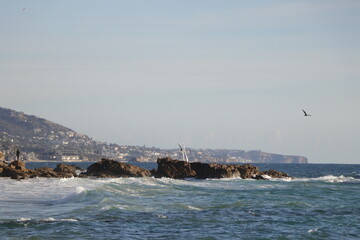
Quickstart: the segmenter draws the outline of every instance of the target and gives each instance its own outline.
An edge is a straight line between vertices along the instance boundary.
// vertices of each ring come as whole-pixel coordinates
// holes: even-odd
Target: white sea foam
[[[79,220],[75,219],[69,218],[60,219],[56,219],[52,217],[36,220],[38,219],[35,219],[22,217],[18,219],[15,221],[20,222],[76,222]]]
[[[265,179],[272,179],[272,177],[268,175],[264,174],[266,175],[260,175]]]
[[[248,214],[255,216],[256,216],[258,215],[254,212],[250,210],[249,209]]]
[[[19,222],[24,222],[31,221],[31,218],[28,218],[22,217],[16,220]]]
[[[310,178],[296,178],[298,177],[292,178],[272,178],[268,180],[272,181],[291,182],[324,182],[337,183],[350,182],[359,183],[360,181],[360,179],[352,177],[348,177],[343,175],[337,176],[331,175],[327,175],[325,176]]]
[[[189,205],[186,207],[191,210],[193,210],[200,211],[204,209],[201,209],[201,208]]]
[[[162,214],[158,214],[157,217],[162,219],[166,219],[167,217],[167,216]]]
[[[76,222],[79,220],[75,219],[70,219],[72,218],[68,219],[56,219],[52,217],[48,217],[50,218],[42,219],[41,218],[40,222]]]
[[[308,182],[312,181],[327,182],[335,183],[350,182],[360,182],[360,179],[358,179],[351,177],[347,177],[343,175],[338,176],[330,175],[325,175],[327,176],[323,176],[315,178],[295,178],[290,181],[301,181]]]
[[[308,230],[308,234],[309,233],[317,232],[319,228],[316,228]]]
[[[77,219],[73,219],[69,218],[70,219],[60,219],[60,221],[67,222],[77,222],[78,220]]]

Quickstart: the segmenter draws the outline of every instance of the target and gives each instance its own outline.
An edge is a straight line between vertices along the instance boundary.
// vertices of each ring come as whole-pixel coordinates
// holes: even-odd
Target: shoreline
[[[25,160],[27,161],[22,161],[26,163],[39,162],[47,162],[62,163],[74,163],[89,162],[97,162],[95,161],[65,161],[49,160]]]

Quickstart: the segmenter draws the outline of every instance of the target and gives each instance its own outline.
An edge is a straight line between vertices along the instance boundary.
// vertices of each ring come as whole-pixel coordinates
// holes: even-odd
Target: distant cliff
[[[308,162],[307,158],[302,156],[284,155],[269,153],[258,151],[249,151],[244,154],[244,158],[251,159],[255,162],[262,163],[308,163]]]
[[[45,119],[13,110],[0,107],[0,153],[8,160],[14,159],[16,148],[21,150],[21,156],[23,160],[34,160],[38,159],[60,161],[96,161],[104,157],[124,161],[134,160],[146,162],[156,162],[158,157],[171,157],[175,159],[181,159],[182,156],[179,149],[161,149],[153,147],[151,148],[143,146],[128,146],[113,144],[109,144],[97,141],[85,135],[77,133],[76,131]],[[307,157],[267,153],[260,151],[251,151],[220,149],[196,149],[188,148],[187,153],[190,161],[213,162],[255,163],[308,163]]]
[[[302,163],[308,163],[308,159],[303,156],[285,155],[263,152],[259,150],[254,150],[248,151],[233,149],[234,150],[226,149],[204,149],[206,150],[198,149],[188,149],[188,153],[189,159],[197,159],[201,158],[203,162],[216,162],[239,163]],[[176,157],[180,156],[173,156]]]

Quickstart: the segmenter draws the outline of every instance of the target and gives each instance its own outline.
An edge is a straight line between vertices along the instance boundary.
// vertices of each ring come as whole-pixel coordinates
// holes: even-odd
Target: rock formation
[[[241,165],[207,163],[196,162],[192,163],[182,161],[174,160],[168,158],[157,159],[158,169],[154,175],[156,177],[183,178],[194,177],[198,179],[215,178],[237,178],[250,179],[248,178],[257,179],[269,179],[261,176],[266,175],[272,178],[279,178],[290,177],[286,174],[275,170],[271,170],[262,172],[259,171],[258,167],[249,164]]]
[[[282,172],[275,170],[271,170],[273,169],[265,171],[260,172],[259,176],[270,176],[272,178],[286,178],[290,177],[289,175],[283,172]]]
[[[74,165],[62,164],[58,164],[56,168],[53,170],[61,177],[77,177],[80,173],[84,171],[85,170],[79,167]]]
[[[49,178],[53,177],[58,178],[65,178],[76,177],[80,171],[84,170],[74,165],[58,164],[55,169],[48,167],[43,167],[32,169],[27,169],[25,166],[25,162],[19,161],[14,161],[9,164],[0,163],[0,177],[9,177],[12,179],[22,179],[40,177],[44,177]]]
[[[233,178],[254,179],[285,178],[290,176],[285,173],[274,170],[263,171],[259,171],[258,167],[249,164],[241,165],[206,163],[195,162],[193,163],[165,158],[160,158],[157,160],[158,166],[157,170],[150,171],[133,165],[108,159],[103,159],[89,166],[86,171],[74,165],[60,164],[54,169],[47,167],[42,167],[33,169],[27,169],[24,162],[19,161],[15,161],[9,164],[0,163],[0,177],[9,177],[13,179],[22,179],[38,177],[55,178],[86,177],[112,178],[123,177],[149,177],[153,176],[159,178],[164,177],[177,179],[192,178],[202,179],[211,178]]]
[[[195,177],[196,173],[192,168],[189,162],[173,160],[169,158],[164,158],[160,159],[160,157],[157,161],[158,166],[157,170],[154,175],[156,176],[154,177],[166,177],[170,178],[179,179]]]
[[[49,167],[41,167],[39,168],[35,168],[34,171],[33,175],[30,177],[43,177],[48,178],[55,177],[59,177],[59,175],[58,173],[54,171],[55,170]]]
[[[105,178],[118,177],[147,177],[151,176],[151,175],[150,171],[133,165],[108,159],[103,159],[100,161],[95,163],[88,167],[86,172],[81,174],[80,176],[83,177],[87,177],[92,176]]]

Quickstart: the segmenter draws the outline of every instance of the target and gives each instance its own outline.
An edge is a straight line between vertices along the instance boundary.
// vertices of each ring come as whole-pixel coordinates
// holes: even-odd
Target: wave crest
[[[86,191],[86,189],[84,187],[80,186],[78,186],[75,191],[67,194],[59,199],[56,200],[51,203],[54,204],[63,204],[67,203],[72,202],[80,198]]]
[[[326,175],[324,176],[312,178],[293,178],[275,179],[270,179],[272,180],[288,181],[307,182],[316,182],[316,181],[320,182],[339,183],[360,183],[360,179],[359,179],[352,177],[342,175],[338,176],[330,175]]]

